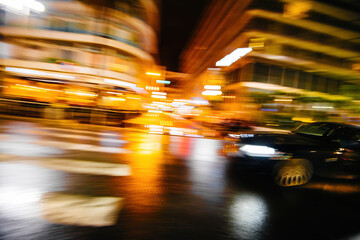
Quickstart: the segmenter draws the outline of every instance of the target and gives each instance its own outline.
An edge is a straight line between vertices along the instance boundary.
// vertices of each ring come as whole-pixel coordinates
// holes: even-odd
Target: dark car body
[[[253,171],[258,172],[267,172],[279,175],[280,170],[288,175],[288,179],[283,179],[282,185],[300,185],[306,183],[309,179],[301,175],[305,172],[309,175],[315,174],[322,175],[330,175],[338,173],[344,174],[355,174],[360,173],[360,127],[341,123],[325,122],[316,122],[302,125],[293,131],[288,133],[256,133],[230,134],[232,139],[233,151],[228,152],[227,156],[232,159],[241,170],[249,172]],[[286,181],[290,182],[293,176],[295,183],[287,184]],[[294,165],[297,169],[296,173],[291,172]],[[287,167],[286,172],[283,168]],[[303,168],[305,164],[307,169]]]

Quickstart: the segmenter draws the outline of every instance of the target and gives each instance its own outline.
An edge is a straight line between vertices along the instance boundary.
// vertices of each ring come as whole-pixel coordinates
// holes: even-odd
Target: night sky
[[[191,37],[194,30],[201,18],[206,8],[211,1],[209,0],[162,0],[160,22],[161,20],[161,26],[159,40],[160,64],[167,67],[167,70],[174,71],[178,71],[179,57],[183,49],[186,47],[187,43]]]

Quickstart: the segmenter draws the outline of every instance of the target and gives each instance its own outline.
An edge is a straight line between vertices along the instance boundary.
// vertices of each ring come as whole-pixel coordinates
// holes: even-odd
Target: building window
[[[269,83],[274,84],[281,85],[281,81],[282,77],[283,68],[278,66],[272,65],[271,64],[270,70],[270,74]]]
[[[326,86],[327,86],[326,91],[329,93],[333,94],[337,94],[339,90],[339,81],[334,79],[328,79]]]
[[[309,73],[301,71],[299,72],[298,87],[298,88],[302,89],[306,89],[307,85],[307,81],[308,82],[310,77],[311,77]]]
[[[294,87],[295,80],[295,76],[296,72],[295,70],[286,68],[284,74],[284,76],[283,85],[289,87]]]
[[[311,91],[317,91],[320,77],[316,75],[313,75],[311,87]]]
[[[267,83],[269,74],[269,69],[270,67],[268,65],[260,63],[256,63],[254,66],[254,81],[256,82],[260,82]]]

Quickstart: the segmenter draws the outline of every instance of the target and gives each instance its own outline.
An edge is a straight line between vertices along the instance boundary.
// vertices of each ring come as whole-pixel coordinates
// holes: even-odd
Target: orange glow
[[[146,75],[157,76],[161,76],[161,74],[160,73],[152,72],[146,72]]]
[[[135,154],[130,156],[128,160],[133,174],[128,177],[127,184],[122,184],[123,180],[119,179],[120,192],[125,192],[127,197],[126,200],[132,207],[133,211],[142,214],[156,212],[161,207],[162,201],[163,185],[161,184],[162,168],[162,164],[164,163],[164,159],[162,150],[162,146],[166,145],[167,141],[163,137],[163,135],[147,134],[138,134],[129,135],[129,139],[132,144],[128,147],[133,150]],[[121,157],[121,161],[123,161],[123,157]]]

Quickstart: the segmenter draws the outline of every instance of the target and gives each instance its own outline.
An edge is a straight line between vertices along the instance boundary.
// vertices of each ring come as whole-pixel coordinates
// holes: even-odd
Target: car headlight
[[[247,155],[255,157],[269,157],[271,161],[272,160],[289,160],[292,158],[292,154],[279,151],[276,149],[271,147],[259,145],[242,145],[244,146],[240,147],[240,151],[241,151]]]
[[[267,157],[269,157],[275,155],[276,151],[274,148],[266,146],[256,145],[245,145],[241,147],[240,146],[240,150],[250,156]]]

